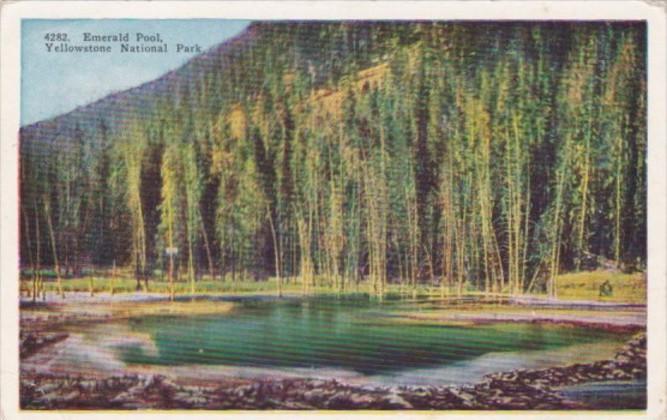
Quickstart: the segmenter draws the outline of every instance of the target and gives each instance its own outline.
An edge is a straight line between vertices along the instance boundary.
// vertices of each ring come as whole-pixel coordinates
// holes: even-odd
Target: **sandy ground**
[[[66,300],[53,296],[47,296],[46,302],[22,302],[20,313],[21,327],[23,331],[47,331],[51,327],[73,322],[79,323],[115,320],[148,315],[197,315],[226,313],[234,308],[233,302],[217,300],[211,300],[194,297],[170,302],[166,295],[147,294],[106,295],[100,294],[93,297],[83,293],[72,294]]]
[[[625,308],[618,309],[610,308],[603,310],[577,309],[547,309],[517,306],[519,307],[506,307],[458,308],[454,311],[445,309],[432,311],[426,313],[412,312],[407,313],[402,316],[403,322],[409,323],[413,321],[418,323],[425,322],[459,325],[500,322],[526,322],[564,324],[569,325],[594,327],[617,331],[635,331],[646,327],[646,307],[641,307],[629,309]]]

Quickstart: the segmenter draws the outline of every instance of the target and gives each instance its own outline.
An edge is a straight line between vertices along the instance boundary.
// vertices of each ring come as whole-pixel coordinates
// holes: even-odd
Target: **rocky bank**
[[[591,363],[532,370],[518,370],[487,375],[481,383],[468,386],[428,386],[374,387],[350,385],[334,380],[293,379],[271,380],[225,380],[218,384],[187,384],[163,375],[130,375],[101,378],[52,374],[39,374],[28,371],[22,372],[20,385],[21,407],[25,409],[225,409],[345,410],[368,409],[393,410],[431,409],[436,410],[456,409],[473,410],[512,410],[593,409],[582,402],[569,400],[559,391],[560,387],[588,382],[642,380],[646,378],[646,335],[642,333],[635,336],[611,359]]]

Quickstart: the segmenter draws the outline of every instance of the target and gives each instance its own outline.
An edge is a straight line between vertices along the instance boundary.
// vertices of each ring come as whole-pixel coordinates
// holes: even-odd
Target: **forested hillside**
[[[253,23],[244,33],[153,82],[108,97],[60,117],[21,128],[21,264],[23,269],[54,268],[58,277],[77,276],[90,267],[130,267],[138,278],[149,279],[159,271],[192,283],[205,274],[225,281],[235,277],[274,278],[301,283],[305,292],[321,283],[339,290],[368,281],[374,294],[383,295],[388,283],[440,285],[446,291],[477,290],[491,292],[555,291],[551,280],[559,271],[580,271],[593,256],[601,256],[621,266],[641,268],[646,260],[646,111],[645,24],[618,23],[368,23],[273,23]]]

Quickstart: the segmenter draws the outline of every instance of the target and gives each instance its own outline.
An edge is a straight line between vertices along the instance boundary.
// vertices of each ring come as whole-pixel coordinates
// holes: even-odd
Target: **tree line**
[[[167,88],[151,85],[143,90],[142,101],[117,99],[113,107],[21,129],[21,265],[37,282],[40,270],[51,267],[58,278],[80,276],[86,267],[131,267],[139,286],[149,288],[149,280],[160,271],[170,282],[187,281],[193,286],[203,274],[211,278],[276,277],[278,285],[297,280],[306,292],[321,284],[343,291],[363,281],[380,297],[391,282],[415,290],[421,283],[441,287],[443,294],[473,289],[491,293],[556,292],[554,279],[562,270],[581,270],[594,255],[610,259],[620,266],[641,268],[646,262],[646,108],[645,25],[624,23],[342,23],[256,23],[240,37],[201,57],[172,74]]]

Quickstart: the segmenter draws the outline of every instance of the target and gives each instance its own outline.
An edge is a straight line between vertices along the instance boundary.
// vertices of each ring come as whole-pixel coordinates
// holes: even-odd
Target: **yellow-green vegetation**
[[[640,272],[630,274],[603,270],[561,274],[557,278],[558,298],[564,300],[576,300],[609,302],[646,303],[646,285],[645,274]],[[227,275],[224,280],[214,279],[204,276],[193,284],[182,276],[180,281],[174,282],[174,295],[203,294],[207,295],[230,294],[278,294],[278,280],[274,277],[264,280],[256,280],[246,277],[232,279]],[[92,284],[92,294],[113,292],[115,294],[137,292],[137,280],[127,276],[112,278],[108,276],[87,276],[74,279],[63,279],[61,285],[63,292],[91,292]],[[413,295],[413,288],[405,285],[391,283],[386,286],[384,293],[387,298],[402,298],[437,299],[457,296],[457,288],[453,286],[443,289],[436,285],[418,284]],[[318,279],[315,286],[309,287],[306,294],[343,294],[366,293],[373,294],[373,284],[369,281],[363,281],[357,284],[350,284],[342,293],[331,280],[327,283],[326,279]],[[153,278],[147,282],[142,281],[139,291],[170,294],[170,284],[167,279]],[[303,294],[304,289],[301,279],[293,277],[281,279],[281,293],[286,294]],[[491,295],[464,288],[461,295],[485,297],[508,297],[508,292]],[[55,281],[46,281],[43,286],[47,292],[59,292],[59,284]],[[607,296],[600,296],[600,287],[606,280],[611,287],[611,294]],[[30,280],[27,278],[22,281],[22,293],[27,296],[30,292]],[[466,309],[457,305],[457,311]]]
[[[173,302],[163,300],[149,301],[118,301],[111,304],[105,303],[94,303],[82,304],[65,300],[63,305],[56,307],[31,307],[26,309],[32,316],[45,319],[57,313],[65,314],[68,319],[86,320],[95,319],[114,320],[157,315],[165,316],[184,315],[207,315],[226,314],[232,311],[236,305],[232,302],[223,301],[201,300],[197,299]]]
[[[195,282],[194,286],[182,276],[180,281],[174,282],[174,295],[189,295],[193,293],[198,295],[241,294],[278,294],[278,280],[274,277],[264,280],[254,280],[246,277],[232,281],[231,276],[226,276],[224,281],[218,278],[214,280],[206,276]],[[159,278],[149,279],[147,289],[146,282],[142,280],[138,290],[136,279],[130,277],[86,276],[81,278],[61,280],[64,293],[79,292],[90,293],[92,284],[92,294],[105,293],[111,293],[112,289],[114,294],[145,292],[170,294],[170,284],[168,280]],[[329,284],[324,280],[319,280],[316,285],[308,288],[307,294],[311,295],[320,294],[343,294],[372,293],[372,284],[368,281],[350,285],[341,293],[333,283]],[[283,294],[304,294],[304,288],[300,278],[281,278],[281,290]],[[422,298],[440,298],[443,291],[440,287],[429,285],[417,285],[415,297]],[[399,296],[408,297],[413,297],[413,289],[399,284],[389,284],[385,290],[385,295],[390,298]],[[45,292],[59,292],[58,285],[56,281],[45,281],[44,286]],[[22,280],[21,290],[23,295],[30,295],[31,280],[27,277]],[[453,296],[456,291],[452,288],[445,290],[446,296]]]
[[[194,283],[194,293],[199,294],[246,293],[273,293],[277,287],[275,280],[259,281],[246,280],[233,282],[228,280],[224,281],[207,279],[203,279]],[[62,285],[64,292],[90,292],[90,282],[92,278],[93,293],[110,293],[112,285],[114,294],[137,292],[137,281],[132,278],[116,278],[112,280],[110,277],[84,277],[80,278],[63,280]],[[144,281],[141,282],[140,292],[162,293],[170,294],[170,284],[168,280],[149,279],[147,289]],[[191,283],[180,280],[173,285],[175,295],[187,295],[193,292]],[[44,286],[47,292],[58,291],[57,282],[45,282]],[[284,285],[285,290],[300,291],[300,285],[291,284]],[[22,289],[27,292],[27,285],[28,281],[24,281],[25,285]]]
[[[560,274],[557,278],[558,299],[569,301],[623,302],[641,304],[646,303],[646,274],[639,272],[631,274],[602,270]],[[113,292],[114,294],[144,292],[170,294],[170,285],[168,279],[154,278],[142,283],[137,291],[137,280],[127,276],[112,278],[108,276],[88,276],[74,279],[62,279],[61,286],[55,281],[44,281],[44,291],[60,293],[59,286],[65,293],[78,292],[96,294]],[[256,280],[246,277],[233,279],[229,275],[222,280],[204,276],[193,284],[184,278],[174,283],[174,294],[185,296],[191,295],[256,294],[278,294],[278,280],[274,277],[263,280]],[[340,291],[332,282],[321,279],[305,291],[301,279],[292,277],[281,279],[280,291],[284,294],[299,295],[342,295],[362,293],[373,294],[373,285],[369,280],[349,285],[344,291]],[[385,297],[390,298],[432,300],[437,301],[458,296],[456,286],[442,288],[436,285],[419,284],[415,289],[406,285],[392,283],[385,286]],[[505,298],[509,296],[507,290],[493,295],[484,294],[471,288],[464,288],[461,296],[474,296],[490,298]],[[22,280],[21,291],[23,295],[29,296],[31,291],[31,282],[28,277]],[[607,296],[600,296],[600,286],[607,281],[611,287],[611,294]],[[465,311],[465,306],[457,306],[456,311]],[[501,311],[507,306],[496,306],[494,310]],[[474,310],[480,310],[477,305]]]
[[[559,299],[568,300],[587,300],[607,302],[646,303],[646,280],[645,273],[640,272],[628,274],[627,273],[599,270],[597,271],[592,271],[562,274],[558,276],[556,280]],[[607,280],[612,288],[611,296],[600,296],[600,286]]]
[[[112,312],[114,318],[143,316],[148,315],[181,315],[185,314],[189,315],[220,314],[229,312],[233,309],[234,304],[230,302],[224,302],[202,301],[198,300],[193,302],[172,302],[166,305],[164,301],[152,302],[122,302],[114,304]]]
[[[558,319],[567,316],[575,316],[582,319],[588,319],[603,318],[609,315],[603,311],[594,309],[545,308],[536,309],[535,307],[500,304],[472,304],[468,305],[445,306],[431,310],[411,311],[401,313],[400,322],[408,322],[421,323],[426,321],[436,324],[454,325],[460,323],[477,319],[480,314],[485,314],[485,320],[512,318],[521,319],[528,316]],[[630,317],[642,311],[630,309],[628,310],[613,310],[614,317]]]
[[[542,327],[548,328],[551,323],[557,323],[559,327],[568,326],[574,327],[583,322],[591,328],[599,327],[606,330],[609,325],[616,325],[621,328],[638,329],[644,324],[646,313],[644,308],[632,308],[620,310],[618,308],[602,309],[554,308],[537,308],[523,305],[491,304],[449,305],[435,305],[431,308],[412,309],[407,311],[401,311],[399,316],[386,317],[382,316],[372,319],[358,320],[365,324],[379,325],[427,326],[468,327],[483,324],[492,324],[497,329],[511,329],[516,328],[516,323],[531,322],[539,322]]]

